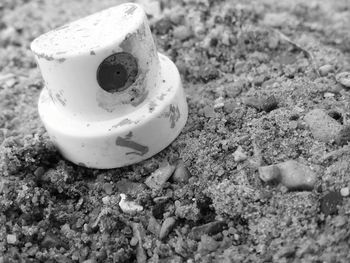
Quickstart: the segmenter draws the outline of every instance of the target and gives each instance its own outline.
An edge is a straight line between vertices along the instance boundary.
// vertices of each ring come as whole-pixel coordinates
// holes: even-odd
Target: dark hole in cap
[[[105,59],[99,66],[97,72],[97,81],[101,88],[110,93],[113,93],[123,91],[134,83],[137,77],[138,71],[138,66],[136,58],[130,54],[126,52],[118,52],[120,53],[115,53]]]

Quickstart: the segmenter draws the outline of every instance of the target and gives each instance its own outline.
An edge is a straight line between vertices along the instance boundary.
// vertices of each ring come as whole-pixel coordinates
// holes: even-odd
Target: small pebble
[[[344,87],[349,88],[350,88],[350,72],[342,72],[338,74],[337,73],[336,78],[337,82],[344,86]]]
[[[223,110],[224,108],[225,113],[228,114],[232,113],[237,107],[237,104],[233,102],[225,102],[224,105]]]
[[[137,194],[146,190],[146,186],[143,183],[133,182],[129,180],[125,179],[122,179],[116,183],[115,184],[117,191],[123,193],[133,196],[136,196]]]
[[[26,242],[24,246],[27,248],[31,247],[33,244],[30,242]]]
[[[60,241],[57,237],[51,234],[46,234],[44,238],[41,243],[41,246],[48,249],[49,248],[55,247],[57,248],[61,246],[61,242]]]
[[[14,42],[17,38],[18,40],[18,35],[16,29],[13,27],[8,27],[1,31],[0,37],[1,35],[0,40],[1,42],[10,43]]]
[[[298,127],[298,123],[300,122],[296,121],[290,121],[289,126],[290,130],[296,130]]]
[[[195,240],[199,241],[203,235],[214,235],[221,232],[227,226],[226,222],[222,221],[215,221],[199,226],[193,227],[189,235],[190,238]]]
[[[247,105],[246,106],[254,108],[258,110],[261,110],[261,102],[258,98],[254,97],[246,97],[242,99],[243,104]]]
[[[169,217],[165,219],[162,225],[159,233],[159,237],[161,240],[168,236],[168,235],[172,230],[175,225],[176,221],[174,217]]]
[[[341,196],[346,197],[348,197],[350,195],[350,191],[348,187],[343,187],[345,188],[341,188],[340,192]]]
[[[18,79],[14,78],[10,78],[12,79],[7,79],[9,80],[5,81],[5,85],[7,88],[11,88],[16,84],[18,83]]]
[[[326,64],[324,65],[319,68],[319,72],[321,76],[326,76],[333,71],[333,66],[329,64]]]
[[[203,108],[204,116],[207,118],[213,118],[217,115],[215,115],[214,107],[210,105],[208,105]]]
[[[277,164],[278,167],[281,173],[281,184],[288,188],[290,190],[311,190],[314,188],[316,181],[316,174],[307,166],[296,161],[292,160],[287,161],[282,163]]]
[[[170,12],[169,17],[169,18],[173,24],[177,25],[181,23],[184,19],[185,15],[179,10],[175,10],[177,11],[171,10],[174,12]]]
[[[275,165],[271,165],[267,166],[263,166],[258,169],[260,179],[267,183],[280,182],[280,178],[281,174],[279,168]]]
[[[269,37],[268,40],[268,47],[271,49],[276,49],[280,43],[280,40],[277,35],[273,35]]]
[[[170,20],[171,19],[166,18],[162,18],[156,22],[154,27],[156,32],[157,32],[162,35],[169,33],[169,32],[172,28],[172,24]]]
[[[277,182],[279,183],[288,190],[311,190],[314,188],[316,181],[316,176],[314,172],[308,167],[303,164],[297,162],[293,160],[288,160],[290,161],[283,162],[276,165],[265,166],[259,168],[259,176],[264,182],[268,183],[272,183]]]
[[[285,246],[287,247],[283,247],[279,248],[278,255],[279,258],[290,258],[294,256],[296,249],[294,246]]]
[[[120,199],[119,205],[121,209],[124,213],[130,214],[134,214],[143,211],[143,207],[137,204],[136,202],[132,201],[128,201],[125,194],[120,194],[121,200]]]
[[[17,240],[17,236],[14,234],[8,234],[7,237],[7,243],[10,244],[16,244]]]
[[[335,139],[336,144],[340,146],[343,146],[347,144],[350,140],[350,125],[345,125],[347,126],[342,126],[344,127],[340,130]]]
[[[152,216],[149,219],[147,229],[147,230],[156,236],[159,236],[160,231],[161,227],[157,220]]]
[[[132,223],[133,235],[133,237],[137,240],[136,255],[136,262],[139,263],[145,263],[147,262],[147,258],[146,253],[143,247],[143,242],[145,235],[145,231],[141,223]]]
[[[158,196],[153,199],[153,200],[156,204],[166,202],[171,198],[167,196]]]
[[[324,94],[324,98],[331,98],[335,96],[335,94],[330,92],[325,92]]]
[[[243,150],[241,146],[239,146],[233,154],[234,160],[236,162],[241,162],[245,161],[248,157],[244,151]]]
[[[187,183],[191,175],[189,171],[182,160],[180,161],[179,161],[174,172],[172,176],[172,180],[175,182],[180,183]]]
[[[237,61],[234,66],[234,69],[235,73],[239,75],[239,74],[244,73],[244,72],[247,68],[247,63],[244,61]]]
[[[327,142],[336,138],[340,131],[342,127],[343,126],[334,119],[327,114],[327,113],[320,109],[314,109],[305,115],[304,119],[307,125],[310,129],[312,134],[315,139],[323,142]]]
[[[266,112],[269,112],[273,110],[278,108],[278,102],[275,96],[273,95],[266,98],[262,99],[261,104],[261,109]]]
[[[45,173],[45,169],[43,167],[39,167],[34,171],[34,175],[38,178],[39,178]]]
[[[222,32],[221,41],[224,45],[229,46],[230,44],[230,32],[226,32],[228,31],[226,30]]]
[[[347,222],[347,221],[344,216],[339,215],[335,217],[334,220],[334,225],[337,227],[343,227]]]
[[[214,109],[216,109],[223,108],[225,104],[224,103],[224,98],[222,97],[217,98],[214,102]]]
[[[271,111],[277,108],[278,108],[278,102],[275,96],[273,95],[271,95],[271,96],[263,98],[249,97],[244,98],[243,101],[244,104],[250,107],[252,107],[260,111],[270,112]]]
[[[321,212],[327,216],[328,215],[336,214],[338,211],[338,210],[337,206],[341,204],[342,202],[342,197],[340,193],[339,192],[331,191],[320,199],[320,208]]]
[[[108,196],[106,196],[102,198],[102,202],[104,205],[108,205],[110,202],[110,197]]]
[[[103,189],[107,195],[111,195],[113,191],[113,185],[110,183],[107,183],[103,184]]]
[[[145,184],[150,188],[154,190],[161,190],[163,187],[165,183],[166,183],[173,173],[175,169],[175,166],[168,164],[167,165],[159,168],[155,171],[145,180]]]
[[[234,98],[240,95],[246,84],[246,81],[244,80],[239,80],[241,79],[237,80],[232,83],[231,83],[225,87],[225,91],[227,96],[230,98]]]
[[[7,180],[4,179],[0,177],[0,194],[5,193],[7,193],[9,189],[8,188],[8,184]]]
[[[205,235],[201,237],[201,240],[198,245],[198,252],[203,255],[205,255],[216,250],[219,246],[221,244],[212,238],[212,237]]]
[[[194,34],[189,26],[180,25],[173,30],[173,34],[174,38],[178,39],[182,41],[187,39],[191,37]]]
[[[138,241],[139,240],[135,237],[131,237],[133,238],[130,240],[130,246],[134,246],[133,247],[137,245]]]

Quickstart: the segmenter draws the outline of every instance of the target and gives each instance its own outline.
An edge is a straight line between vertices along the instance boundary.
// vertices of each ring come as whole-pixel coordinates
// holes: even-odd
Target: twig
[[[272,30],[277,34],[278,34],[281,39],[284,40],[290,44],[295,48],[302,51],[304,55],[309,61],[312,66],[313,69],[318,76],[319,77],[321,77],[320,72],[319,74],[318,68],[314,55],[309,51],[304,48],[292,40],[284,34],[278,30],[273,28],[269,28]]]
[[[345,154],[350,152],[350,145],[347,145],[343,147],[342,148],[331,152],[325,155],[321,158],[321,163],[322,163],[328,160],[333,158],[337,158]]]
[[[5,81],[12,78],[15,78],[15,75],[11,73],[3,75],[0,75],[0,82]]]

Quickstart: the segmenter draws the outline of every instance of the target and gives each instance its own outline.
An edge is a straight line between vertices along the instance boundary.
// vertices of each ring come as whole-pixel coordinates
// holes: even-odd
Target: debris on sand
[[[340,191],[341,196],[346,197],[348,197],[350,195],[350,191],[349,187],[343,187],[345,188],[341,188]]]
[[[257,98],[259,97],[247,97],[243,99],[243,103],[248,106],[256,109],[259,111],[264,111],[268,113],[269,112],[278,108],[278,101],[274,95],[270,95],[272,96]]]
[[[191,175],[188,169],[185,165],[185,163],[181,160],[180,160],[177,165],[175,170],[172,176],[172,180],[177,183],[187,183]]]
[[[191,37],[193,33],[190,27],[189,26],[181,25],[177,27],[176,27],[173,32],[173,36],[177,39],[178,39],[182,41],[187,39]]]
[[[161,190],[163,187],[165,183],[166,183],[173,173],[175,169],[175,166],[173,165],[168,164],[164,166],[159,168],[155,171],[145,180],[145,184],[150,188],[153,190]]]
[[[236,162],[241,162],[245,161],[248,157],[247,154],[246,154],[241,146],[239,146],[233,154],[234,160]]]
[[[201,238],[201,240],[199,243],[198,247],[198,251],[201,255],[205,255],[216,250],[220,245],[220,243],[216,241],[216,240],[209,236],[205,235],[204,234]]]
[[[281,172],[277,165],[268,165],[270,166],[265,166],[259,167],[259,175],[260,179],[267,183],[271,183],[276,182],[276,183],[280,182],[281,178]]]
[[[214,221],[206,224],[194,227],[192,229],[189,235],[189,237],[195,240],[200,240],[203,235],[210,235],[208,236],[214,235],[222,231],[227,225],[228,224],[224,221]]]
[[[337,82],[344,86],[344,87],[349,88],[350,88],[350,72],[341,72],[336,75],[336,78]]]
[[[321,76],[323,76],[323,77],[328,75],[330,73],[334,71],[334,70],[333,66],[329,64],[324,64],[326,65],[322,65],[320,68],[319,66],[319,70],[318,70]]]
[[[340,130],[335,139],[336,144],[340,146],[343,146],[349,143],[347,142],[350,142],[350,125],[344,125]]]
[[[295,48],[301,51],[302,51],[305,56],[309,61],[314,71],[317,75],[318,76],[320,76],[317,65],[316,60],[312,52],[303,47],[294,41],[293,41],[288,37],[280,31],[276,29],[271,29],[279,36],[281,40],[285,41],[290,44]]]
[[[139,0],[153,3],[147,14],[150,18],[150,29],[159,50],[174,61],[183,79],[189,110],[186,128],[169,146],[154,156],[140,163],[117,169],[99,170],[81,167],[67,161],[57,152],[55,138],[50,139],[37,114],[38,95],[50,80],[42,79],[34,58],[28,48],[32,39],[56,25],[61,25],[116,4],[122,0],[110,0],[72,1],[60,0],[50,1],[0,0],[0,248],[0,262],[82,262],[87,263],[110,262],[177,262],[350,262],[350,244],[345,240],[349,236],[350,204],[350,89],[348,83],[350,68],[350,12],[347,1],[263,1],[230,1],[194,0],[174,1]],[[170,92],[173,84],[165,81],[166,90],[160,91],[158,98],[163,98],[162,92]],[[128,100],[140,91],[131,90],[124,93]],[[171,164],[157,170],[165,160]],[[87,76],[87,83],[94,80],[95,76]],[[84,50],[89,58],[91,50]]]
[[[6,238],[8,244],[16,244],[17,242],[17,236],[14,234],[8,234]]]
[[[309,112],[305,115],[304,119],[306,123],[310,129],[312,134],[315,139],[323,142],[327,142],[333,140],[335,140],[342,127],[342,125],[334,119],[321,109],[314,109]]]
[[[137,263],[146,263],[147,259],[147,256],[145,251],[143,247],[143,242],[145,234],[144,231],[145,233],[143,226],[139,223],[132,223],[133,237],[137,242],[136,253],[136,257]]]
[[[143,211],[143,207],[135,202],[127,200],[127,196],[124,194],[120,194],[121,199],[119,203],[119,206],[124,213],[131,214],[135,214]]]
[[[323,214],[327,216],[328,215],[332,215],[337,213],[338,211],[338,206],[341,205],[342,201],[342,197],[340,193],[335,191],[330,191],[330,192],[323,196],[320,200],[320,209]]]
[[[150,216],[148,223],[147,230],[153,234],[158,237],[161,229],[161,227],[157,220],[154,218],[156,217]]]
[[[167,237],[168,235],[172,230],[175,225],[176,221],[177,220],[173,217],[169,217],[165,219],[161,227],[159,235],[159,239],[161,239],[161,240]]]
[[[259,168],[259,175],[261,179],[265,182],[270,183],[277,182],[283,185],[289,190],[311,190],[314,188],[316,181],[316,176],[314,172],[307,166],[298,162],[293,160],[288,161],[284,162],[274,165],[266,166]]]

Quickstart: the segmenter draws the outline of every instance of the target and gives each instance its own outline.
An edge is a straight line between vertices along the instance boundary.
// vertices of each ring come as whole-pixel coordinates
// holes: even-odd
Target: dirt
[[[267,0],[259,1],[219,1],[201,0],[161,1],[161,13],[150,17],[151,28],[159,50],[173,60],[181,72],[190,110],[188,122],[179,137],[166,149],[148,160],[125,168],[106,170],[96,170],[78,166],[63,159],[52,144],[38,116],[37,99],[44,84],[29,47],[31,41],[40,34],[76,19],[116,4],[113,0],[76,1],[60,0],[2,0],[0,6],[0,262],[275,262],[349,262],[350,214],[349,189],[350,185],[349,112],[350,90],[337,81],[337,73],[350,72],[350,1],[288,1]],[[289,191],[285,186],[265,184],[259,177],[258,167],[282,163],[288,160],[295,160],[309,167],[317,176],[317,182],[312,191]],[[323,141],[317,140],[304,120],[304,116],[313,109],[321,109],[343,126],[340,138]],[[175,164],[180,160],[183,169],[188,169],[184,178],[168,181],[157,191],[145,186],[145,179],[166,162]],[[118,204],[121,192],[144,209],[133,214],[123,212]]]

